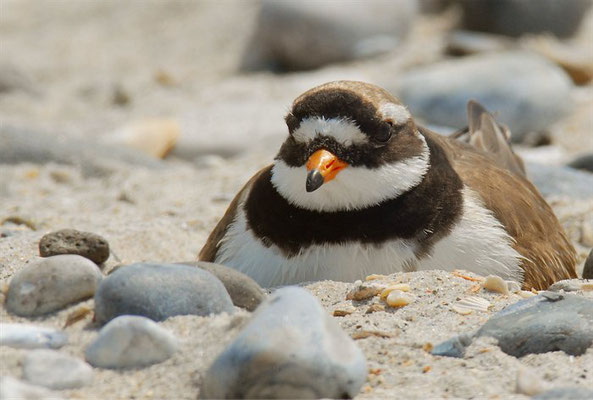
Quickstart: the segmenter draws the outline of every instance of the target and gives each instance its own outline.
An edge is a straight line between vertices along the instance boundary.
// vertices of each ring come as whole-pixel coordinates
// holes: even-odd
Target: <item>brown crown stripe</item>
[[[295,256],[303,249],[316,244],[334,244],[348,242],[358,242],[370,245],[379,245],[385,241],[397,239],[414,239],[419,242],[419,253],[426,254],[436,240],[447,234],[462,212],[462,182],[451,166],[442,150],[428,136],[426,138],[430,151],[430,163],[436,167],[430,168],[422,182],[413,189],[395,199],[388,200],[378,205],[360,210],[329,212],[321,212],[308,210],[292,205],[277,192],[271,182],[271,168],[267,169],[254,183],[244,207],[246,212],[248,225],[265,245],[275,244],[289,257]]]

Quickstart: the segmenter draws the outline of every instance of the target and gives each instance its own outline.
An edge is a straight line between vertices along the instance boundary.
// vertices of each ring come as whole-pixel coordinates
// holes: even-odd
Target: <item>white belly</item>
[[[264,287],[268,287],[320,280],[351,281],[361,279],[370,274],[388,274],[405,271],[436,269],[452,270],[463,269],[475,272],[481,275],[495,274],[504,278],[522,282],[522,271],[519,266],[521,257],[511,246],[511,239],[489,210],[483,207],[477,195],[469,189],[464,188],[464,212],[462,217],[447,236],[435,243],[430,254],[419,259],[415,255],[416,245],[415,241],[395,240],[386,242],[379,246],[351,242],[334,245],[316,245],[308,247],[295,256],[287,258],[277,246],[266,247],[247,227],[245,214],[242,206],[237,208],[238,215],[233,223],[229,227],[222,241],[216,258],[216,262],[235,268],[251,277]]]

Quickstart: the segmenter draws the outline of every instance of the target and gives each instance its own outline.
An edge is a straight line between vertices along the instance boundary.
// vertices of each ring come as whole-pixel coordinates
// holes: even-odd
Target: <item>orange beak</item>
[[[335,178],[338,173],[349,165],[349,164],[341,160],[329,151],[321,149],[311,155],[306,164],[306,167],[308,171],[306,183],[306,192],[313,192],[324,184]]]

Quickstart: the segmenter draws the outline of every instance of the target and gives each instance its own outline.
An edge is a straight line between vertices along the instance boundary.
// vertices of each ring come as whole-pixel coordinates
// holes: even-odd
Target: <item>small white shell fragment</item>
[[[385,299],[392,291],[397,290],[404,292],[409,292],[410,288],[409,284],[403,283],[399,283],[401,284],[394,284],[389,286],[382,290],[381,294],[380,295],[381,299]]]
[[[509,295],[509,289],[507,284],[501,277],[494,275],[488,275],[485,279],[482,285],[484,289],[494,292],[497,292],[505,295]]]
[[[391,307],[401,307],[405,306],[409,304],[413,301],[411,297],[400,290],[392,290],[387,296],[385,300],[387,304]]]
[[[480,311],[484,312],[488,310],[491,305],[489,301],[483,298],[475,296],[471,296],[460,300],[452,305],[451,309],[456,312],[463,315],[467,315],[475,311]]]
[[[530,291],[526,291],[522,290],[517,293],[520,297],[524,298],[528,298],[536,296],[537,294]]]

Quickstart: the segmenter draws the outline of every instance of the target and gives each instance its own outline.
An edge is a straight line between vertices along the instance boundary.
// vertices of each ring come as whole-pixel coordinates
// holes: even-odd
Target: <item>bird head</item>
[[[299,207],[320,211],[338,211],[366,208],[397,197],[418,184],[428,169],[429,153],[425,138],[419,132],[408,110],[388,92],[374,85],[352,81],[337,81],[318,86],[304,93],[294,101],[286,119],[289,134],[276,157],[272,172],[272,182],[278,192],[290,202]]]

